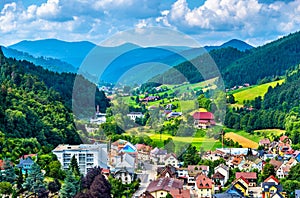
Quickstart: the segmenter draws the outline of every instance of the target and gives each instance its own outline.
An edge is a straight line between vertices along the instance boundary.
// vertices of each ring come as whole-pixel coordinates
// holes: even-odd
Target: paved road
[[[144,164],[144,168],[142,172],[143,173],[137,174],[138,179],[139,177],[141,181],[139,189],[134,193],[133,198],[137,197],[143,193],[146,189],[150,182],[156,178],[156,174],[157,166],[155,165],[150,164],[145,162]]]

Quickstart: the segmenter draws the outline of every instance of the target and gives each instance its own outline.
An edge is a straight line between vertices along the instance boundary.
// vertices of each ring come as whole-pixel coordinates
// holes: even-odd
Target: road
[[[140,178],[141,181],[139,189],[134,193],[133,198],[135,198],[142,194],[146,189],[150,182],[151,181],[155,179],[156,177],[157,166],[144,162],[144,165],[142,173],[138,174],[137,173],[137,178]]]

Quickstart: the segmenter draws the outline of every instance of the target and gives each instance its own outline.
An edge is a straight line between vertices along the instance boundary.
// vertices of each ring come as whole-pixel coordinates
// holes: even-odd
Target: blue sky
[[[24,40],[30,40],[50,38],[55,38],[68,41],[72,41],[87,40],[98,44],[115,34],[130,29],[141,29],[149,27],[161,27],[166,28],[186,34],[197,40],[202,45],[207,45],[220,44],[231,39],[235,38],[243,40],[255,46],[260,45],[292,32],[298,31],[300,26],[300,0],[282,0],[280,1],[270,0],[155,0],[0,0],[0,33],[1,37],[0,44],[6,46]]]

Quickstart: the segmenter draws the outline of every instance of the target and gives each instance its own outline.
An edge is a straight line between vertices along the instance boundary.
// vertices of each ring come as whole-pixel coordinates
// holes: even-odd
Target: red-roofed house
[[[259,145],[265,147],[263,148],[268,149],[270,145],[271,142],[270,141],[268,138],[263,138],[265,139],[261,139],[259,142]]]
[[[281,141],[279,142],[285,143],[292,144],[292,142],[290,138],[288,136],[284,135],[282,136],[281,136],[279,140]]]
[[[196,127],[205,129],[213,126],[216,124],[215,122],[213,113],[209,112],[195,112],[193,115],[195,128]]]
[[[242,177],[246,179],[249,183],[249,187],[254,187],[256,186],[257,178],[257,173],[255,172],[236,172],[236,178],[238,178]]]
[[[190,190],[188,189],[183,190],[181,189],[171,189],[169,193],[173,198],[187,198],[191,197],[190,192]]]
[[[173,189],[183,189],[183,182],[179,180],[172,178],[159,178],[159,179],[152,181],[148,186],[146,190],[147,191],[153,196],[153,197],[158,198],[166,197],[169,192]]]
[[[4,161],[2,160],[0,160],[0,170],[4,170]]]
[[[242,193],[244,197],[248,196],[249,188],[249,183],[247,179],[246,179],[242,176],[233,181],[232,186],[232,188],[236,189],[241,193]]]
[[[197,193],[198,197],[212,197],[212,194],[214,194],[214,184],[212,180],[205,175],[204,174],[200,174],[196,176],[196,182],[195,189]]]
[[[269,176],[266,180],[265,178],[264,182],[273,182],[277,185],[281,182],[274,176],[273,175]]]

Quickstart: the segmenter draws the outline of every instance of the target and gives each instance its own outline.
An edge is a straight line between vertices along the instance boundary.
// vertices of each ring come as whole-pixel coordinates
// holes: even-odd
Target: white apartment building
[[[63,169],[68,169],[71,161],[71,159],[74,155],[77,160],[79,167],[81,173],[85,175],[88,171],[94,167],[96,167],[107,168],[108,160],[107,148],[107,144],[85,144],[75,145],[61,144],[56,147],[52,152],[56,155],[61,164]]]

